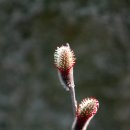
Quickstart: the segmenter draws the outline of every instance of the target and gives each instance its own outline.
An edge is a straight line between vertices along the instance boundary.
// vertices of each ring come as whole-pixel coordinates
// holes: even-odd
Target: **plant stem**
[[[90,122],[93,117],[93,116],[89,118],[84,125],[82,129],[83,130],[87,130],[87,128]]]
[[[74,115],[74,119],[75,118],[77,107],[77,102],[75,94],[75,87],[71,87],[70,90],[71,98],[72,102],[72,106]]]
[[[79,122],[77,118],[74,119],[72,126],[72,130],[87,130],[88,126],[90,122],[93,117],[94,116],[91,117],[87,120],[84,122]],[[79,126],[80,126],[80,127],[79,128]]]

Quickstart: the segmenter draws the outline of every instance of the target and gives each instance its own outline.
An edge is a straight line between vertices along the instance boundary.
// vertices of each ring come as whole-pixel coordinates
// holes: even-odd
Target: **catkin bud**
[[[88,125],[90,121],[97,112],[97,111],[99,107],[99,103],[97,99],[93,98],[86,98],[80,103],[82,104],[79,104],[77,108],[76,117],[75,121],[73,125],[73,130],[86,130],[86,128]]]
[[[66,90],[68,90],[72,87],[74,87],[73,71],[73,67],[75,63],[75,58],[74,53],[70,48],[69,44],[67,42],[66,46],[57,47],[57,48],[54,54],[54,63],[58,70],[59,80],[60,78],[61,83]]]

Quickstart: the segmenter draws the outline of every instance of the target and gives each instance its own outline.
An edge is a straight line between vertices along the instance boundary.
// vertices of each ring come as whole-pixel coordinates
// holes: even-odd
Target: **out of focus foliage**
[[[60,46],[64,43],[69,42],[71,47],[75,51],[77,60],[75,68],[75,76],[76,92],[78,101],[87,96],[95,96],[100,101],[100,108],[98,113],[90,124],[89,130],[130,130],[130,1],[128,0],[0,0],[0,130],[69,130],[73,121],[70,98],[68,93],[63,90],[58,80],[57,73],[53,63],[53,53],[57,46]]]

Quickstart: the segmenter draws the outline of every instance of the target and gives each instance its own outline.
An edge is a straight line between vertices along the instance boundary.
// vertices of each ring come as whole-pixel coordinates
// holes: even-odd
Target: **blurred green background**
[[[74,70],[77,99],[79,103],[84,97],[94,96],[100,101],[100,108],[97,114],[89,125],[89,130],[130,130],[130,1],[128,0],[0,0],[0,130],[70,130],[73,119],[70,96],[60,85],[55,66],[54,68],[53,57],[54,51],[56,47],[69,42],[71,47],[74,51],[77,59]]]

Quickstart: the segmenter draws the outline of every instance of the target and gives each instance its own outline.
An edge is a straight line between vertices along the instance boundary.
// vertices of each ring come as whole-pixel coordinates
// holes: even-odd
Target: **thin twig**
[[[76,113],[77,107],[77,102],[75,94],[75,87],[71,87],[70,90],[71,98],[72,102],[72,106],[74,115],[74,118]]]

